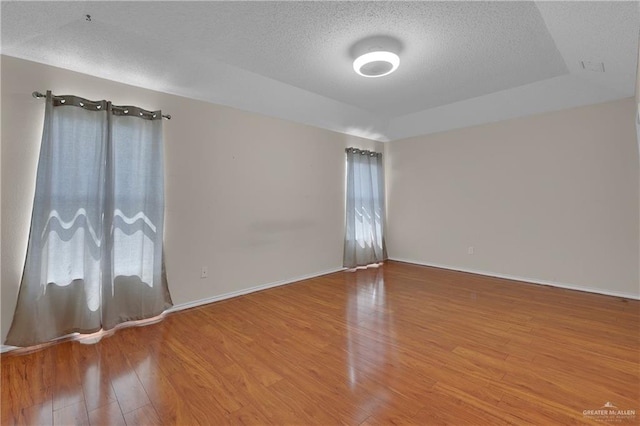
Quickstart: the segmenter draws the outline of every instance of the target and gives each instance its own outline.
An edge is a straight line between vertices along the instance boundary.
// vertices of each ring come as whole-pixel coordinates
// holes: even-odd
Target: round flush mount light
[[[397,54],[387,51],[374,51],[361,55],[354,61],[353,65],[355,72],[364,77],[380,77],[388,75],[396,70],[399,65],[399,58]]]

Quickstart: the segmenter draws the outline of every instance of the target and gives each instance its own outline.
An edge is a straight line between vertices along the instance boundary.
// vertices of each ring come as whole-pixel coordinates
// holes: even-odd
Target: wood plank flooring
[[[153,325],[123,329],[92,346],[69,341],[24,355],[4,354],[1,359],[1,425],[30,424],[152,425],[159,424],[331,425],[444,424],[634,424],[640,423],[640,302],[388,261],[379,268],[332,274],[168,315],[164,321]],[[604,410],[604,415],[584,410]]]

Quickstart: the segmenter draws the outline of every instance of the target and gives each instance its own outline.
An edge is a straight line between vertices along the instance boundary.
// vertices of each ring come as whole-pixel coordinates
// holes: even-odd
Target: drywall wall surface
[[[31,96],[32,91],[52,90],[54,94],[72,94],[91,99],[108,99],[119,105],[135,105],[172,115],[172,120],[164,120],[166,209],[165,224],[165,249],[170,290],[175,304],[185,304],[276,282],[280,282],[339,269],[342,265],[344,214],[345,146],[382,150],[381,143],[235,109],[125,85],[111,81],[10,57],[2,56],[2,213],[1,217],[2,281],[2,342],[6,335],[12,318],[26,251],[45,103]],[[208,278],[200,278],[202,266],[208,267]]]
[[[637,74],[636,83],[635,98],[637,107],[636,112],[636,134],[639,152],[638,159],[640,165],[640,46],[639,44],[638,53],[638,58],[636,70],[636,76]],[[640,273],[640,238],[639,240],[639,275]],[[640,190],[640,183],[639,184],[639,192]],[[640,175],[638,180],[640,181]]]
[[[0,238],[2,235],[2,136],[2,121],[0,118]],[[2,86],[0,83],[0,117],[2,117]],[[0,271],[2,271],[2,244],[0,244]],[[2,57],[0,54],[0,77],[2,74]],[[1,322],[3,308],[1,307],[2,303],[0,301],[0,320]],[[1,287],[2,279],[2,275],[0,272],[0,289]],[[1,291],[0,294],[1,297]]]
[[[388,250],[391,258],[525,279],[602,292],[639,297],[639,173],[635,123],[636,104],[632,98],[396,141],[386,144]]]

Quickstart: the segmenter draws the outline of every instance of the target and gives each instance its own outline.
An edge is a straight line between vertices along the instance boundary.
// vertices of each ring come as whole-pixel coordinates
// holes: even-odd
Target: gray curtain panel
[[[132,107],[117,107],[106,101],[90,101],[75,97],[54,97],[47,92],[45,120],[36,181],[36,188],[26,260],[15,313],[6,343],[15,346],[28,346],[45,342],[74,332],[87,333],[110,329],[122,322],[148,318],[158,315],[172,305],[164,270],[163,247],[164,195],[162,123],[160,111],[151,112]]]
[[[347,160],[346,217],[343,266],[350,268],[358,266],[364,266],[382,261],[387,257],[384,235],[384,182],[382,154],[374,152],[352,148],[346,150]]]

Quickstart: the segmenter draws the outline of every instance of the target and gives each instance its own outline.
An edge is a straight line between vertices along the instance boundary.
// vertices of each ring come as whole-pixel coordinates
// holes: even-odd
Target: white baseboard
[[[227,299],[267,289],[297,282],[345,270],[347,268],[342,267],[334,269],[319,272],[297,277],[285,280],[273,282],[223,294],[175,305],[166,311],[168,313],[175,312]]]
[[[289,284],[345,270],[347,268],[342,267],[333,269],[310,274],[289,279],[265,284],[227,293],[211,297],[175,305],[164,312],[164,314],[179,311],[207,304],[247,294],[271,288]],[[0,353],[8,352],[20,348],[14,346],[2,345]],[[65,338],[69,336],[64,336],[61,338]]]
[[[586,292],[637,300],[640,300],[640,294],[634,294],[607,290],[603,289],[587,287],[551,281],[541,280],[532,278],[516,276],[485,271],[447,265],[438,264],[414,260],[413,259],[389,258],[391,260],[400,262],[432,267],[469,273],[480,275],[506,279],[534,284],[550,286],[566,289]]]

